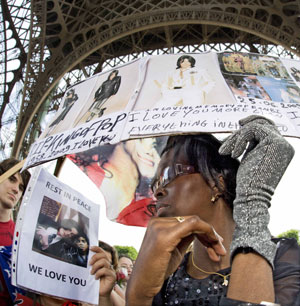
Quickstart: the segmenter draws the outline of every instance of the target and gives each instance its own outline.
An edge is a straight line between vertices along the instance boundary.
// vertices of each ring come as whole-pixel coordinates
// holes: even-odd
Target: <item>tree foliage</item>
[[[296,239],[298,244],[300,245],[299,232],[299,230],[298,230],[293,229],[289,230],[278,235],[278,238],[286,237],[287,238],[294,238]]]
[[[138,254],[137,250],[134,247],[130,246],[122,246],[117,245],[113,246],[117,249],[119,256],[121,255],[125,255],[129,256],[132,260],[136,260],[136,258]]]

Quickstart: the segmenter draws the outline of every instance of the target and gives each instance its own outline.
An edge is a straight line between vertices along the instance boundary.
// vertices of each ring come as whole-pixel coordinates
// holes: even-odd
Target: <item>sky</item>
[[[101,193],[98,189],[80,169],[67,159],[59,176],[60,180],[81,193],[92,201],[100,205],[99,232],[99,240],[102,240],[112,245],[132,246],[139,250],[146,228],[139,227],[127,226],[110,221],[106,218],[105,205],[104,199]],[[278,186],[272,199],[272,204],[270,210],[270,219],[269,228],[272,234],[276,236],[287,230],[294,229],[300,230],[300,223],[299,219],[300,213],[300,199],[298,195],[299,181],[300,149],[300,139],[296,138],[286,138],[293,146],[296,152],[294,157]]]

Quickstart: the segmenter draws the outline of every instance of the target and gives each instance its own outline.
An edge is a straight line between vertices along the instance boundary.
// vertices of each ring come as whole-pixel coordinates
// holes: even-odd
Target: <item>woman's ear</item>
[[[209,184],[211,187],[213,191],[214,192],[219,193],[223,193],[223,192],[225,189],[225,184],[224,179],[222,175],[218,175],[218,184],[214,183],[216,182],[211,181]]]
[[[222,190],[218,190],[221,192],[223,192],[225,189],[225,184],[224,179],[222,175],[219,175],[218,178],[219,182],[219,186],[220,186]]]
[[[223,193],[225,189],[225,185],[224,180],[222,175],[219,175],[218,178],[218,187],[215,183],[211,184],[212,192],[211,202],[214,204],[214,203],[218,201],[219,198],[223,197]]]

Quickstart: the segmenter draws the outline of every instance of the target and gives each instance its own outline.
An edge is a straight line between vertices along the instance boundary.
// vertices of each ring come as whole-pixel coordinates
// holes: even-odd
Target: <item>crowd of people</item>
[[[90,273],[100,282],[99,305],[127,305],[131,306],[164,305],[232,305],[271,305],[294,306],[300,305],[300,248],[295,239],[287,238],[273,238],[268,228],[269,210],[272,196],[294,154],[293,148],[280,134],[272,121],[261,116],[250,116],[240,121],[240,128],[222,142],[210,134],[199,134],[170,136],[162,153],[152,185],[152,189],[155,201],[155,209],[149,223],[136,261],[124,254],[118,254],[115,248],[100,240],[98,246],[90,246],[88,237],[82,234],[75,223],[64,221],[53,233],[41,227],[36,230],[41,251],[48,252],[56,244],[68,237],[72,243],[74,253],[70,260],[78,265],[87,264],[91,266]],[[0,294],[1,305],[11,305],[14,298],[13,293],[15,289],[10,284],[2,264],[2,258],[9,258],[14,230],[14,223],[11,217],[12,211],[19,201],[26,188],[30,175],[27,170],[21,173],[17,171],[0,183],[0,221],[1,249],[1,284],[3,289]],[[72,301],[63,301],[40,295],[33,295],[40,305],[79,305]],[[4,160],[0,165],[1,175],[13,167],[18,160]],[[26,296],[26,292],[18,289],[20,294]],[[89,257],[89,251],[95,253]],[[2,255],[5,248],[6,256]]]

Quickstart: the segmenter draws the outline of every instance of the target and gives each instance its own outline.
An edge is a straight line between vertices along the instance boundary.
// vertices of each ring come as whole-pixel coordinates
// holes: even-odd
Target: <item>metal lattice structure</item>
[[[0,118],[2,155],[11,150],[12,155],[25,157],[30,145],[42,130],[45,115],[56,110],[67,87],[96,73],[144,55],[169,53],[215,51],[242,51],[277,55],[283,57],[296,58],[300,57],[300,5],[298,0],[177,0],[31,0],[1,0],[1,26],[0,30],[1,40]],[[11,61],[19,61],[19,67],[13,66]],[[14,46],[9,42],[12,38],[15,42]],[[15,134],[13,144],[11,138]]]

